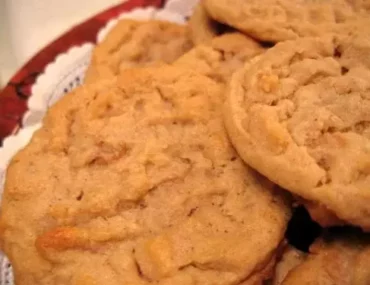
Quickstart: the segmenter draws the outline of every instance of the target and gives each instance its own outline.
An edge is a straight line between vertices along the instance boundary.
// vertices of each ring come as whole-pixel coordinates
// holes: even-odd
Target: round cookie
[[[244,65],[247,61],[264,52],[265,50],[259,43],[249,37],[237,32],[233,33],[228,33],[217,37],[206,44],[197,46],[177,60],[174,64],[194,70],[195,70],[219,82],[227,83],[233,73]]]
[[[203,2],[206,9],[213,19],[237,29],[255,38],[263,41],[276,42],[293,39],[300,37],[315,36],[324,35],[329,32],[332,32],[335,26],[358,18],[359,15],[363,13],[367,14],[366,5],[360,1],[330,0],[306,0],[302,1],[294,0],[237,0],[233,1],[227,0],[204,0]]]
[[[369,40],[360,35],[356,37],[345,38],[333,37],[323,39],[307,38],[278,44],[236,73],[231,80],[226,106],[225,123],[232,141],[242,158],[251,166],[282,187],[307,200],[317,203],[332,212],[340,219],[359,226],[366,230],[370,230],[370,194],[368,187],[370,180],[370,100],[370,62],[364,55],[368,55],[370,50]]]
[[[17,285],[39,285],[62,284],[84,285],[155,284],[187,284],[221,285],[258,282],[270,276],[277,248],[282,240],[291,210],[271,183],[246,166],[233,149],[227,137],[222,120],[223,86],[200,74],[184,69],[164,65],[159,68],[126,69],[116,78],[81,87],[65,97],[50,109],[44,121],[44,126],[35,134],[30,143],[12,161],[7,174],[0,219],[2,246],[12,263]]]
[[[305,259],[300,259],[296,265],[290,269],[283,281],[273,283],[277,285],[306,285],[315,284],[338,285],[365,285],[370,284],[370,270],[369,266],[370,258],[370,247],[369,240],[365,241],[358,240],[357,238],[349,239],[319,240],[310,248],[310,252]]]
[[[102,78],[108,78],[118,74],[121,70],[126,69],[131,67],[149,65],[159,63],[171,63],[192,48],[188,27],[168,22],[154,20],[146,21],[139,21],[124,19],[118,22],[101,43],[96,46],[92,55],[92,60],[86,74],[85,83],[92,83]]]

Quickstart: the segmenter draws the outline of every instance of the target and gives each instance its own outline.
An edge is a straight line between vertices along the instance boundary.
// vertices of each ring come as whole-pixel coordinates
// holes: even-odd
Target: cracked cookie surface
[[[177,67],[162,66],[158,68],[133,69],[122,72],[119,77],[92,85],[82,86],[66,96],[49,110],[42,128],[34,136],[28,146],[15,156],[8,170],[0,222],[1,226],[2,247],[12,262],[17,284],[37,285],[64,284],[82,285],[159,284],[254,284],[270,276],[277,248],[283,238],[290,210],[273,185],[245,165],[231,146],[222,122],[223,87],[205,76]]]
[[[171,63],[186,52],[192,47],[189,32],[187,27],[173,23],[155,20],[145,21],[139,21],[124,19],[118,22],[101,43],[98,44],[93,51],[91,63],[86,73],[85,83],[93,83],[100,79],[108,78],[117,74],[122,70],[132,67],[150,65],[164,63]]]
[[[369,14],[369,6],[368,1],[324,0],[267,0],[262,1],[258,0],[204,0],[204,6],[213,19],[237,29],[259,40],[271,42],[276,42],[310,36],[320,36],[333,31],[337,25],[342,25],[350,21],[357,20],[359,16],[364,15],[365,19]]]
[[[222,83],[227,83],[234,72],[243,66],[248,61],[265,51],[265,49],[257,42],[253,39],[238,32],[229,33],[216,37],[207,43],[195,47],[177,60],[174,64],[194,70]]]
[[[342,220],[362,227],[366,230],[370,230],[370,193],[368,189],[370,177],[370,67],[368,56],[370,46],[368,38],[359,35],[350,37],[332,37],[324,39],[308,38],[278,44],[256,60],[248,64],[233,76],[227,101],[225,119],[227,128],[234,145],[243,159],[254,168],[282,187],[306,199],[322,205]]]

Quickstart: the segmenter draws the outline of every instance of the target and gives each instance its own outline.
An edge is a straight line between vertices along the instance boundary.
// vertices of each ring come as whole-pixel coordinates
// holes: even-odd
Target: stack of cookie
[[[370,72],[369,3],[364,0],[265,0],[204,0],[196,8],[187,27],[165,22],[121,20],[96,48],[83,85],[67,95],[50,109],[41,128],[26,147],[15,156],[8,170],[0,218],[2,248],[12,262],[17,285],[98,285],[150,285],[318,284],[370,285],[370,240],[366,233],[370,228]],[[304,253],[292,247],[297,245],[284,233],[303,230],[301,225],[289,223],[296,204],[305,207],[313,219],[324,227],[347,226],[336,230],[326,230]]]

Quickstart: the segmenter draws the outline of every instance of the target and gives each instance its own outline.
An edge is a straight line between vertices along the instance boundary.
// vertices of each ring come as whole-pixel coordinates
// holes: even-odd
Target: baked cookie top
[[[214,19],[237,29],[259,40],[273,42],[295,39],[299,37],[316,36],[324,35],[329,32],[333,32],[335,26],[340,25],[358,18],[362,14],[368,15],[368,1],[324,0],[266,0],[262,1],[258,0],[204,0],[203,2],[207,11]]]
[[[283,238],[290,211],[283,198],[273,189],[273,185],[245,165],[230,145],[222,121],[223,87],[203,75],[177,67],[163,66],[159,68],[132,69],[124,71],[117,78],[81,87],[65,97],[50,109],[44,121],[44,126],[37,132],[28,146],[15,156],[8,170],[0,222],[3,248],[13,264],[17,285],[79,284],[175,284],[237,284],[243,280],[260,280],[269,276],[276,249]]]
[[[107,78],[118,74],[121,70],[137,66],[141,66],[159,63],[171,63],[190,49],[192,45],[189,34],[188,27],[168,22],[154,20],[144,21],[139,21],[124,19],[119,21],[115,27],[111,30],[103,41],[95,47],[92,56],[92,60],[86,74],[85,82],[90,83],[102,78]]]
[[[310,249],[310,253],[304,258],[297,259],[298,263],[290,269],[284,280],[274,284],[279,285],[303,285],[316,284],[339,285],[351,285],[355,284],[362,285],[370,284],[370,270],[369,266],[370,260],[370,245],[369,240],[365,241],[350,238],[346,239],[341,238],[337,239],[333,236],[333,240],[328,241],[323,239],[318,240]],[[290,251],[286,254],[292,254]],[[295,253],[301,255],[303,253]]]
[[[260,44],[251,38],[235,31],[234,33],[228,33],[217,37],[205,44],[199,45],[178,59],[174,64],[195,70],[219,82],[226,83],[234,72],[243,66],[247,61],[264,52],[265,50]]]
[[[369,191],[370,175],[370,63],[368,56],[370,49],[370,40],[364,36],[359,35],[350,37],[308,38],[278,44],[256,59],[249,63],[232,77],[226,107],[225,123],[231,139],[242,158],[250,165],[279,185],[307,200],[317,202],[336,214],[338,218],[370,230]]]

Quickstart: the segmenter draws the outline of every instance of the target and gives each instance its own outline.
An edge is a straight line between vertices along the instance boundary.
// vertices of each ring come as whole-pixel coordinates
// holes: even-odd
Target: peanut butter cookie
[[[266,0],[262,1],[258,0],[204,0],[203,2],[207,12],[215,20],[235,28],[259,40],[271,42],[276,42],[310,36],[321,36],[333,31],[337,25],[342,25],[345,23],[356,19],[364,13],[368,18],[368,6],[367,1],[325,0]]]
[[[319,240],[310,248],[310,252],[305,259],[298,259],[298,263],[290,269],[283,281],[275,283],[277,285],[309,285],[314,284],[337,285],[365,285],[370,284],[370,270],[369,266],[370,258],[370,246],[369,241],[363,242],[357,238],[352,240],[350,239],[345,240],[332,238],[334,240]]]
[[[111,30],[103,41],[95,47],[92,56],[92,60],[86,74],[85,82],[90,83],[102,78],[108,78],[118,74],[121,70],[137,66],[142,66],[160,63],[171,63],[190,49],[192,45],[189,34],[188,27],[168,22],[154,20],[146,21],[139,21],[123,19]]]
[[[17,285],[82,284],[86,285],[155,284],[187,284],[222,285],[259,283],[270,276],[275,260],[275,253],[282,239],[290,214],[290,209],[271,183],[246,166],[233,149],[227,137],[222,120],[223,87],[207,77],[182,68],[163,66],[159,68],[132,69],[124,71],[116,78],[79,88],[52,107],[45,118],[44,125],[34,136],[30,144],[14,158],[8,170],[0,222],[3,249],[12,262]]]
[[[244,161],[279,185],[297,195],[323,206],[322,208],[333,212],[338,219],[360,226],[366,230],[370,230],[370,194],[368,187],[370,179],[370,63],[368,55],[370,51],[370,41],[366,36],[359,35],[350,37],[307,38],[278,44],[236,73],[232,79],[226,107],[225,121],[231,140]]]
[[[193,13],[189,21],[189,25],[192,42],[196,45],[206,43],[210,41],[214,38],[218,36],[223,28],[221,24],[215,21],[209,16],[201,1],[195,8]]]
[[[197,46],[177,60],[174,64],[195,70],[219,82],[227,83],[234,72],[242,67],[246,62],[265,51],[265,49],[257,42],[251,38],[235,31],[234,33],[228,33],[217,37],[205,44]]]

